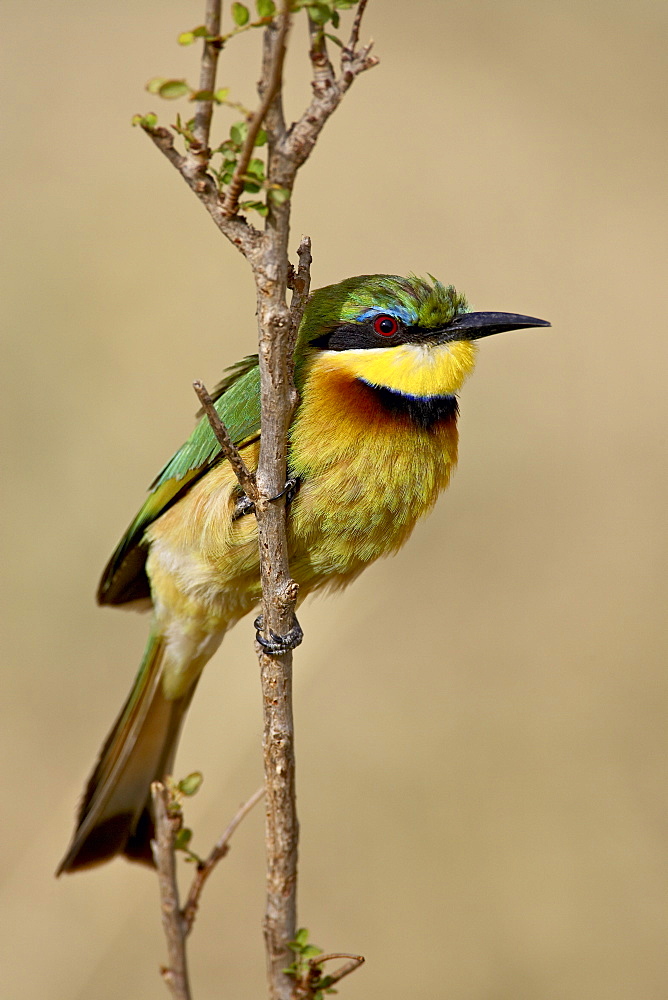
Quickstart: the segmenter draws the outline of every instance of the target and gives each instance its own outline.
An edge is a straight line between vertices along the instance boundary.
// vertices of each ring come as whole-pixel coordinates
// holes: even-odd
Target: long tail
[[[100,757],[88,782],[78,814],[78,824],[70,846],[56,874],[78,870],[107,860],[117,854],[124,854],[130,859],[152,864],[150,841],[154,833],[150,809],[150,784],[171,772],[182,721],[196,687],[196,681],[185,695],[173,701],[165,699],[160,682],[165,646],[161,636],[152,634],[149,639],[141,666],[131,692],[100,753]]]

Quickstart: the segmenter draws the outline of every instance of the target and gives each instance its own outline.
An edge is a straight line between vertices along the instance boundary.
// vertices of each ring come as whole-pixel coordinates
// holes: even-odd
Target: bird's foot
[[[300,480],[296,478],[291,478],[286,481],[284,489],[275,496],[268,499],[268,502],[274,502],[285,496],[286,500],[286,505],[290,504],[297,494],[300,486]],[[232,520],[234,521],[247,514],[255,513],[255,503],[248,497],[242,493],[236,503],[232,516]]]
[[[298,493],[301,484],[299,478],[289,478],[286,482],[283,490],[274,497],[269,498],[268,502],[275,502],[285,495],[286,501],[286,505],[291,503]]]
[[[255,504],[246,494],[242,493],[241,494],[236,502],[232,515],[232,521],[236,521],[245,515],[250,514],[255,512]]]
[[[298,621],[295,616],[293,625],[286,635],[282,636],[270,629],[269,632],[269,639],[265,639],[260,633],[264,628],[264,623],[263,616],[259,615],[254,622],[254,626],[256,629],[256,640],[267,655],[281,655],[295,648],[301,644],[303,637],[303,632]]]

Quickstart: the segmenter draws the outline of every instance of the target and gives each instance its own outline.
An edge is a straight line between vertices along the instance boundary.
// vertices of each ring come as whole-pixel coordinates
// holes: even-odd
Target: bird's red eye
[[[399,326],[397,321],[394,317],[387,315],[380,315],[375,318],[373,324],[373,328],[376,333],[385,337],[392,337],[398,330]]]

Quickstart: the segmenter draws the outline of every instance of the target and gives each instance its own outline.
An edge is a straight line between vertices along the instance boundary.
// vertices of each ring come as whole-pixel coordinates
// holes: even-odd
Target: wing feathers
[[[201,416],[191,436],[163,468],[151,485],[152,491],[112,555],[103,573],[97,596],[99,603],[117,605],[150,599],[150,586],[145,574],[145,563],[148,551],[144,536],[149,525],[181,498],[203,474],[221,459],[220,447],[205,416]],[[244,359],[228,369],[228,373],[214,391],[215,407],[235,443],[240,444],[256,436],[260,426],[260,383],[257,354]]]

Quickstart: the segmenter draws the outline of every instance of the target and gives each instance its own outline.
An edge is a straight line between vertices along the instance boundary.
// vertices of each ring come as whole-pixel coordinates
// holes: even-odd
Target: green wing
[[[114,552],[102,576],[97,595],[99,603],[115,605],[150,598],[150,588],[145,569],[148,547],[144,536],[149,525],[182,497],[200,477],[221,459],[221,450],[207,419],[200,411],[198,423],[189,438],[164,467],[150,486],[151,492]],[[225,377],[216,387],[212,396],[217,411],[235,443],[239,444],[259,434],[260,424],[260,378],[257,354],[244,359],[228,369]]]

